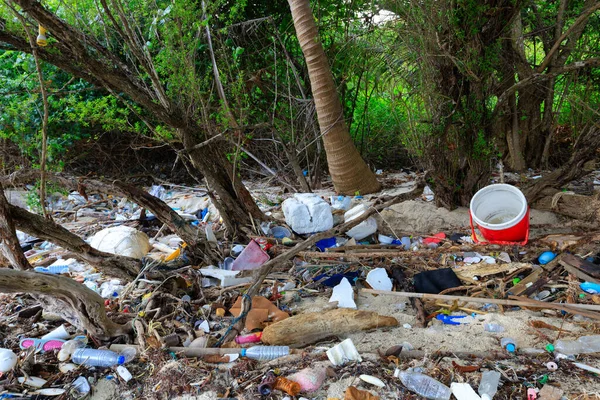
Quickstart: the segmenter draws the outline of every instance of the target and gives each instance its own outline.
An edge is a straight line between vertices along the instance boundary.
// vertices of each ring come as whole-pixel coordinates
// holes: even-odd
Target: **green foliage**
[[[37,180],[33,187],[29,189],[26,195],[25,199],[27,207],[32,211],[36,213],[41,214],[42,212],[42,208],[39,193],[40,195],[40,182],[41,181]],[[46,199],[48,199],[55,194],[58,194],[64,196],[70,195],[68,190],[52,182],[46,182]]]

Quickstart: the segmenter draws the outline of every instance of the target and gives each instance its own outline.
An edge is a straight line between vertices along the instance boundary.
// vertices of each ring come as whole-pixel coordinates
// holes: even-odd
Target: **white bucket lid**
[[[478,191],[471,200],[470,205],[470,211],[474,222],[478,225],[484,228],[494,230],[503,230],[517,225],[525,216],[528,210],[527,201],[522,192],[517,188],[511,185],[505,184],[492,184]],[[487,222],[493,214],[502,211],[509,212],[517,216],[508,221],[498,224]]]

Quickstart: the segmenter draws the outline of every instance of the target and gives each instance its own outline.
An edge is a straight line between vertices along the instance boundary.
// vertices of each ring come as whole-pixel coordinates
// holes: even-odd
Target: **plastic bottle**
[[[240,356],[262,361],[267,361],[276,359],[290,354],[288,346],[254,346],[247,349],[242,349],[240,354]]]
[[[482,400],[491,400],[497,392],[499,382],[501,374],[496,371],[484,371],[482,376],[478,390],[479,395],[481,396]]]
[[[503,326],[495,322],[490,322],[488,323],[484,323],[484,330],[488,332],[498,333],[503,332],[505,330]]]
[[[592,335],[590,336],[583,336],[579,338],[575,341],[567,340],[557,340],[554,346],[556,352],[561,353],[567,355],[571,355],[593,353],[600,352],[600,335]]]
[[[65,265],[50,265],[52,266],[44,267],[34,267],[34,271],[36,272],[50,274],[65,274],[69,272],[69,267]]]
[[[398,373],[399,378],[406,388],[419,395],[431,400],[450,400],[451,392],[450,388],[436,380],[424,374],[413,372],[402,371]]]
[[[508,337],[506,338],[502,338],[501,341],[501,346],[506,349],[509,353],[513,353],[516,351],[517,347],[516,341],[512,338]]]
[[[125,356],[109,350],[102,350],[83,348],[79,348],[74,351],[72,357],[72,361],[77,364],[81,364],[90,367],[111,367],[124,364],[126,360]]]

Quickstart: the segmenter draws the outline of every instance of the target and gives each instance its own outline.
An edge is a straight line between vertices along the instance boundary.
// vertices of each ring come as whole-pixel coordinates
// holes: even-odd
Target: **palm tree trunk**
[[[318,35],[309,0],[288,0],[290,7],[298,39],[302,50],[305,57],[320,128],[327,157],[330,172],[336,191],[342,194],[371,193],[379,190],[380,186],[373,173],[366,164],[358,152],[351,138],[343,116],[343,110],[338,96],[329,64]]]

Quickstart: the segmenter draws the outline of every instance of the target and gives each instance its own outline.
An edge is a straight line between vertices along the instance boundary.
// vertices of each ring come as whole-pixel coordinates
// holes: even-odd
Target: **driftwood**
[[[114,195],[124,197],[146,209],[188,244],[188,249],[196,260],[203,260],[210,264],[215,262],[218,258],[208,244],[203,234],[199,234],[198,229],[193,227],[162,200],[135,186],[119,180],[108,181],[86,178],[79,178],[63,174],[55,174],[47,173],[47,179],[58,185],[80,193],[85,197],[90,193],[98,193],[106,195]],[[39,171],[31,170],[21,170],[3,178],[4,184],[24,184],[39,178]]]
[[[17,206],[9,205],[10,215],[16,227],[20,230],[28,234],[41,239],[49,241],[77,254],[82,259],[106,273],[113,276],[127,280],[136,277],[139,272],[142,263],[136,259],[103,252],[96,250],[79,237],[51,220],[47,220],[39,215],[31,213]]]
[[[576,219],[589,222],[600,223],[600,199],[599,195],[587,196],[564,192],[557,192],[553,195],[542,198],[533,205],[537,209],[550,211]]]
[[[274,267],[279,266],[290,260],[296,255],[302,251],[308,249],[320,240],[347,232],[350,229],[365,220],[370,216],[394,204],[420,196],[424,187],[424,181],[418,180],[415,188],[409,192],[401,194],[386,201],[380,199],[361,216],[351,221],[342,224],[330,230],[313,235],[304,241],[298,244],[287,252],[280,255],[274,258],[263,265],[255,273],[252,284],[246,293],[248,296],[243,298],[242,305],[241,318],[236,322],[225,336],[221,342],[227,342],[233,340],[234,337],[242,331],[245,323],[245,316],[251,307],[251,302],[250,298],[257,294],[264,280]]]
[[[288,345],[301,346],[313,343],[330,336],[335,336],[350,332],[355,332],[385,327],[397,326],[398,322],[395,318],[381,315],[374,312],[346,309],[336,309],[325,312],[311,313],[304,313],[291,317],[268,326],[263,331],[261,342],[271,345]]]
[[[549,188],[561,188],[570,182],[578,179],[586,175],[595,170],[595,163],[592,161],[598,156],[597,151],[600,146],[600,126],[595,125],[591,125],[580,134],[575,143],[573,152],[569,160],[560,167],[545,175],[541,178],[536,180],[522,190],[529,204],[532,204],[542,196],[544,189]]]
[[[41,300],[45,309],[59,315],[72,324],[88,331],[90,335],[103,339],[131,332],[131,324],[122,325],[116,324],[107,317],[103,298],[93,291],[70,278],[57,275],[50,275],[27,271],[21,271],[4,268],[0,268],[0,292],[7,293],[29,293]]]

